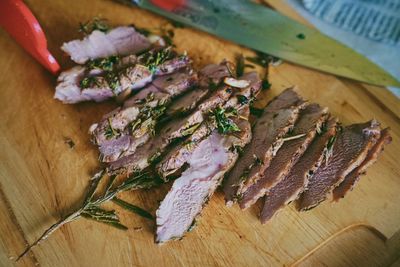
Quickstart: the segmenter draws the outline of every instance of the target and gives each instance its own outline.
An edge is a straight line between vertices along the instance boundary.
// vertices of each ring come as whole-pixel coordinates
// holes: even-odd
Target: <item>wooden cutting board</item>
[[[0,162],[0,266],[32,266],[36,264],[43,266],[279,266],[297,263],[303,266],[389,265],[398,259],[400,248],[400,178],[400,102],[385,89],[356,83],[286,63],[272,69],[270,75],[272,89],[263,93],[260,104],[264,103],[288,86],[299,85],[299,91],[304,97],[328,107],[345,124],[364,121],[374,118],[392,129],[393,142],[378,161],[362,179],[354,191],[338,203],[325,203],[308,213],[299,213],[290,205],[266,225],[261,225],[257,217],[261,202],[243,213],[238,207],[228,208],[224,206],[222,193],[217,192],[206,207],[199,225],[181,241],[171,242],[161,246],[153,244],[154,223],[114,207],[130,230],[124,232],[92,221],[80,220],[63,227],[46,241],[33,249],[31,253],[16,264],[13,260],[22,250],[54,222],[80,204],[90,176],[98,169],[96,148],[89,143],[88,126],[117,105],[111,101],[103,104],[87,103],[75,105],[65,105],[53,99],[56,80],[18,46],[4,31],[0,31]],[[63,42],[80,37],[77,31],[78,23],[99,15],[108,18],[112,25],[134,24],[140,27],[157,28],[168,25],[167,21],[144,11],[109,1],[50,1],[28,0],[28,4],[41,23],[48,38],[49,47],[64,69],[73,65],[59,48]],[[251,51],[200,32],[185,28],[175,30],[174,42],[181,53],[185,50],[193,57],[197,66],[226,59],[233,60],[236,53],[251,55]],[[124,193],[121,197],[154,213],[168,189],[167,185],[153,190]],[[271,0],[286,13],[288,7]],[[71,149],[67,143],[70,138],[76,145]]]

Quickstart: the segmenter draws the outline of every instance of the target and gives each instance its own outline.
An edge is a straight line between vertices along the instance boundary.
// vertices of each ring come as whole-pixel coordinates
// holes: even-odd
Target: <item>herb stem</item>
[[[20,254],[16,260],[16,262],[20,260],[23,257],[34,247],[39,244],[43,241],[47,239],[48,237],[62,226],[77,219],[81,217],[81,212],[82,214],[83,209],[80,209],[76,211],[72,213],[71,213],[62,219],[55,223],[42,234],[35,242],[31,244]]]

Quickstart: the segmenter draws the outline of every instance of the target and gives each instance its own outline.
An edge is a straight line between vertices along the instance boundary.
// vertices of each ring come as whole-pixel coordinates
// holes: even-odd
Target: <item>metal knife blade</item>
[[[400,87],[400,82],[378,66],[348,47],[322,34],[316,30],[310,28],[261,5],[244,0],[221,0],[217,1],[203,0],[131,0],[136,5],[170,19],[204,31],[222,38],[259,51],[278,57],[290,62],[340,76],[376,85]]]

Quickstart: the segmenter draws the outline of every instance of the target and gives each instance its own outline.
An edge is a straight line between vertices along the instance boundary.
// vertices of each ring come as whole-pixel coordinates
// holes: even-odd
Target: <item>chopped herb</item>
[[[244,62],[244,58],[242,54],[238,54],[240,55],[237,55],[236,60],[236,75],[237,77],[241,77],[244,73],[245,64]]]
[[[234,123],[232,119],[229,118],[233,117],[237,117],[238,115],[237,110],[233,108],[231,108],[225,109],[219,106],[212,111],[211,110],[211,115],[216,124],[219,133],[223,134],[227,134],[235,132],[240,132],[240,128]]]
[[[169,47],[167,48],[156,51],[150,51],[144,54],[142,59],[145,66],[149,68],[149,70],[153,73],[156,71],[158,66],[162,64],[171,57],[172,53],[171,54],[171,50]]]
[[[297,38],[302,40],[306,39],[306,38],[305,34],[301,33],[300,33],[296,35]]]
[[[97,85],[98,87],[99,84],[96,77],[92,76],[88,76],[88,77],[83,78],[80,83],[80,87],[83,89],[91,87],[94,85]]]
[[[249,102],[249,100],[246,96],[242,95],[237,95],[237,98],[240,104],[243,105],[248,104]]]
[[[263,79],[262,81],[261,88],[263,90],[267,90],[271,88],[271,85],[267,79]]]
[[[119,134],[119,132],[112,127],[112,125],[111,118],[108,118],[108,125],[106,127],[104,135],[105,135],[106,139],[109,139]]]
[[[261,109],[250,106],[250,113],[255,116],[257,117],[261,117],[261,116],[263,113],[263,109]]]
[[[106,19],[96,17],[91,20],[84,23],[79,23],[79,32],[84,33],[82,34],[88,35],[94,31],[94,30],[98,30],[103,32],[107,32],[109,29],[109,27]]]
[[[106,75],[106,79],[110,88],[115,92],[117,91],[120,85],[119,78],[119,77],[116,73],[110,72],[109,71]]]
[[[186,128],[181,131],[182,136],[187,136],[193,134],[193,133],[200,125],[200,123],[196,123],[196,124],[190,126],[190,125]]]
[[[89,60],[86,64],[86,65],[89,70],[94,69],[100,69],[106,71],[113,71],[116,64],[118,64],[120,59],[118,56],[109,56],[111,57],[97,59]]]

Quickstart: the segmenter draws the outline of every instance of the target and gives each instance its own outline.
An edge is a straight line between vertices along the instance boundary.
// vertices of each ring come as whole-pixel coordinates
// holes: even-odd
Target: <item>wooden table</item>
[[[0,31],[0,150],[0,249],[0,266],[32,266],[36,264],[43,266],[282,266],[296,263],[305,266],[362,266],[399,264],[400,236],[400,101],[385,89],[349,81],[286,63],[271,70],[272,89],[262,96],[263,103],[290,85],[298,85],[303,96],[328,107],[345,124],[375,119],[392,128],[393,142],[387,149],[377,164],[370,168],[355,190],[337,204],[327,202],[307,213],[299,213],[291,206],[287,207],[267,225],[260,225],[257,216],[260,204],[243,213],[238,207],[228,208],[224,206],[222,194],[217,192],[205,209],[200,225],[182,240],[158,246],[153,243],[154,224],[114,207],[130,230],[125,232],[86,220],[80,220],[62,228],[17,264],[12,260],[45,229],[80,203],[90,175],[98,168],[96,148],[89,143],[88,126],[116,106],[112,101],[100,104],[86,103],[75,105],[65,105],[53,99],[56,78],[48,73],[13,41],[4,31]],[[48,38],[49,47],[64,69],[73,65],[59,48],[63,42],[79,37],[77,30],[78,22],[87,20],[97,15],[106,16],[113,25],[134,23],[141,27],[157,27],[168,24],[165,20],[144,11],[107,1],[52,1],[26,0],[41,23]],[[236,53],[253,54],[249,50],[192,29],[175,29],[174,40],[179,51],[187,50],[198,66],[226,58],[232,60]],[[121,197],[154,212],[168,189],[167,185],[157,189],[140,192],[127,192]],[[288,15],[301,20],[283,1],[268,1],[270,5]],[[71,149],[66,142],[69,137],[76,146]]]

